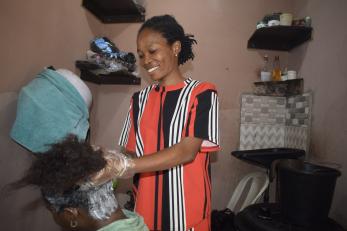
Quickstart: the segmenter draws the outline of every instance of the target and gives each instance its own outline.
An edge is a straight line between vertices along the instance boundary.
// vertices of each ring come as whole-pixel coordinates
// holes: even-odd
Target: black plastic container
[[[341,175],[340,171],[332,168],[316,165],[299,160],[281,160],[277,165],[279,181],[279,198],[282,216],[289,222],[301,226],[310,227],[314,227],[327,222],[335,187],[337,177]]]

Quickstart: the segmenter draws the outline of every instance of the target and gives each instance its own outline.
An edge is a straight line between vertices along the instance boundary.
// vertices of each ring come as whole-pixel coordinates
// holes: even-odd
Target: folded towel
[[[49,69],[45,69],[40,73],[29,84],[22,88],[19,94],[17,105],[17,110],[16,119],[14,123],[10,134],[11,138],[26,148],[33,152],[43,152],[48,150],[50,144],[58,142],[68,134],[74,134],[80,139],[85,139],[89,128],[89,114],[87,106],[82,97],[70,82],[65,79],[62,75],[55,71]]]

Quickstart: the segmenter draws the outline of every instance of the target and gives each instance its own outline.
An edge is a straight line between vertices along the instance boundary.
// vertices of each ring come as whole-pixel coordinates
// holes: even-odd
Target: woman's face
[[[178,59],[177,57],[180,51],[180,42],[177,41],[171,45],[167,43],[167,41],[160,33],[150,29],[143,29],[139,34],[137,40],[137,51],[139,58],[140,64],[146,71],[151,78],[153,80],[161,82],[171,82],[167,79],[174,78],[178,70]]]

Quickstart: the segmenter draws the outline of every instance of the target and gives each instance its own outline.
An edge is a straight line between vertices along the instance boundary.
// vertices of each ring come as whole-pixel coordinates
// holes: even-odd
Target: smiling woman
[[[140,61],[140,65],[144,67],[147,71],[150,76],[153,80],[159,81],[167,83],[168,80],[173,80],[177,78],[178,82],[184,78],[179,75],[177,55],[180,49],[181,44],[177,41],[170,46],[160,33],[154,31],[149,29],[145,29],[139,34],[138,41],[138,53]],[[178,76],[174,78],[170,78],[170,76]]]
[[[141,65],[147,72],[151,79],[158,82],[133,95],[129,111],[118,143],[125,148],[126,152],[135,154],[137,158],[132,159],[132,164],[124,173],[130,172],[140,173],[134,177],[134,192],[136,201],[135,210],[142,215],[150,230],[169,230],[176,231],[197,230],[209,230],[210,224],[211,196],[211,187],[209,165],[209,152],[219,151],[218,116],[218,98],[215,86],[210,83],[197,81],[190,78],[184,78],[178,67],[194,57],[192,46],[196,42],[192,35],[186,35],[183,29],[172,16],[164,15],[150,18],[143,24],[138,33],[137,40],[137,50]],[[108,164],[108,170],[113,168]]]
[[[144,23],[139,31],[137,41],[138,53],[140,60],[140,65],[145,68],[153,80],[160,81],[161,85],[165,84],[167,80],[173,80],[180,81],[184,79],[179,70],[178,65],[184,64],[187,60],[195,58],[192,49],[192,45],[197,42],[192,35],[186,35],[183,29],[172,16],[164,15],[165,16],[154,17]],[[168,75],[172,76],[174,77],[168,77]]]

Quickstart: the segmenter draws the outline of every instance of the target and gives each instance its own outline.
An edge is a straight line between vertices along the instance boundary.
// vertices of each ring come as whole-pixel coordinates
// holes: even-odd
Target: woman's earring
[[[179,55],[176,53],[175,56],[176,57]]]
[[[70,226],[71,228],[75,228],[79,225],[78,224],[77,220],[71,220],[70,222]]]

